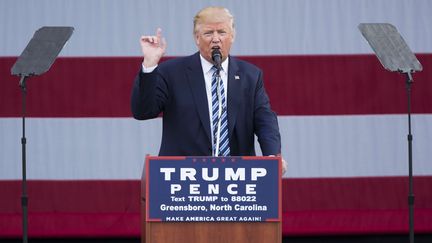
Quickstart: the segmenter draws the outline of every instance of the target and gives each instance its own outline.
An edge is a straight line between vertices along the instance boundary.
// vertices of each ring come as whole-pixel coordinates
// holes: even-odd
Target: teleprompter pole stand
[[[412,146],[413,136],[411,132],[411,86],[413,82],[412,76],[411,72],[406,72],[406,86],[408,106],[408,134],[407,138],[408,142],[408,152],[409,174],[409,193],[408,197],[409,215],[409,235],[410,243],[414,243],[414,205],[415,197],[413,191],[413,181],[412,150]]]
[[[27,189],[26,166],[26,143],[25,128],[26,106],[26,79],[27,77],[23,75],[20,79],[20,85],[22,92],[22,136],[21,140],[22,148],[22,189],[21,202],[22,208],[23,238],[23,242],[26,243],[28,242],[28,200]]]
[[[412,74],[416,71],[422,71],[422,66],[396,29],[393,25],[386,23],[361,23],[358,27],[364,37],[368,42],[374,51],[379,60],[386,70],[394,72],[398,72],[406,75],[406,86],[408,111],[408,134],[407,138],[408,142],[409,189],[408,199],[409,217],[409,242],[414,243],[414,204],[413,181],[413,175],[412,146],[413,136],[411,132],[411,88],[413,81]]]
[[[29,43],[11,69],[11,74],[16,75],[20,77],[19,85],[22,92],[22,136],[21,140],[22,152],[22,190],[21,201],[22,211],[23,233],[23,242],[28,243],[28,201],[27,186],[26,163],[26,148],[27,140],[25,134],[26,102],[26,96],[27,92],[26,81],[28,77],[40,75],[46,72],[51,66],[67,41],[72,35],[74,28],[72,27],[42,27],[36,31]]]

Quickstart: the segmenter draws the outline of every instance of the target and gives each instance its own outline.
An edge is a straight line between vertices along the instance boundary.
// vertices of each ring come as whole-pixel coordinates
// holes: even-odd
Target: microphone
[[[219,48],[214,48],[212,51],[212,59],[218,71],[222,70],[221,69],[222,57],[222,55],[220,51]]]

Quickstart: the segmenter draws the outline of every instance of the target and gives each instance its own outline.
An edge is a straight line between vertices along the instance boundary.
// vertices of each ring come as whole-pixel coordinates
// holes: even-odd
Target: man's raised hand
[[[159,62],[161,58],[165,53],[166,47],[166,42],[165,38],[162,37],[162,31],[159,27],[156,32],[156,35],[152,36],[141,36],[140,41],[142,51],[144,59],[143,64],[146,68],[156,66]]]

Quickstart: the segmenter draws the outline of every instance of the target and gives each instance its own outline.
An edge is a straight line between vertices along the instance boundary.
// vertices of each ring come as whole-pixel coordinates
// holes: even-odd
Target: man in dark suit
[[[270,108],[269,99],[264,88],[261,70],[253,65],[228,55],[235,38],[234,19],[227,9],[218,7],[209,7],[200,11],[194,18],[194,38],[199,51],[193,55],[174,59],[158,64],[166,49],[166,43],[159,28],[154,36],[142,36],[140,41],[144,58],[141,70],[136,77],[132,93],[131,104],[132,112],[135,118],[141,120],[154,118],[163,112],[163,128],[162,141],[159,155],[192,156],[215,156],[214,151],[220,145],[215,142],[225,137],[217,133],[221,127],[214,125],[214,109],[226,110],[228,155],[232,156],[255,155],[254,140],[255,134],[258,138],[263,155],[280,155],[281,149],[281,142],[276,114]],[[222,61],[219,81],[222,88],[222,106],[212,106],[212,101],[215,97],[211,88],[215,73],[213,67],[215,62],[212,58],[212,53],[215,49],[219,50],[222,57]]]

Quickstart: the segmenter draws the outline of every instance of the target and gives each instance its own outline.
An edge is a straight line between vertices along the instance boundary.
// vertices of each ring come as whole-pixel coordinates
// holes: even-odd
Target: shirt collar
[[[210,72],[212,67],[214,66],[214,64],[209,62],[200,54],[200,56],[201,64],[203,69],[203,73],[206,74]],[[229,58],[226,58],[225,61],[223,61],[221,65],[222,67],[221,73],[226,73],[228,68]]]

